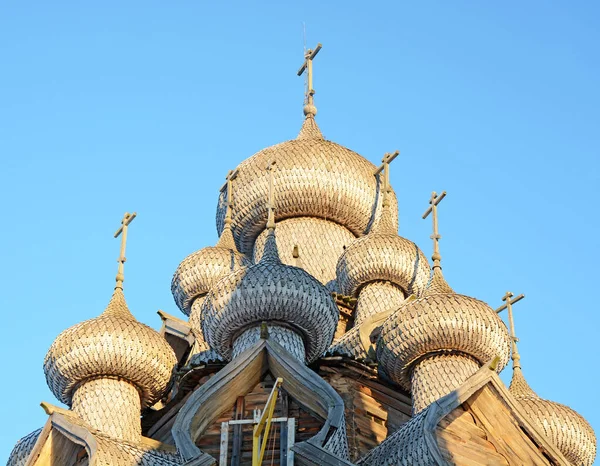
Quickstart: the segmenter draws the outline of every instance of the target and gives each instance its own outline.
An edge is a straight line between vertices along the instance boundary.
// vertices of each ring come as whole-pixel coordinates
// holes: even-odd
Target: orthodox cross
[[[121,240],[120,255],[117,261],[119,262],[118,271],[116,277],[116,288],[123,289],[124,273],[124,263],[126,262],[125,251],[126,251],[127,233],[129,224],[134,220],[137,214],[135,212],[131,214],[126,212],[121,222],[121,225],[114,235],[114,239],[121,235]]]
[[[382,171],[384,175],[383,184],[383,198],[384,202],[387,201],[387,195],[390,190],[389,173],[389,166],[392,161],[399,155],[399,151],[395,151],[394,153],[385,153],[383,158],[382,163],[374,172],[374,176],[378,176]]]
[[[235,170],[231,170],[227,173],[226,177],[226,181],[220,189],[220,193],[227,189],[226,205],[229,206],[231,205],[232,197],[232,182],[237,178],[238,172],[237,167]]]
[[[313,106],[313,96],[315,92],[312,86],[313,85],[313,81],[312,62],[322,47],[322,43],[318,43],[314,50],[308,49],[305,53],[305,60],[300,68],[297,73],[298,76],[301,76],[306,69],[307,75],[306,103]]]
[[[268,209],[268,213],[267,228],[274,228],[275,226],[274,211],[275,207],[274,202],[273,175],[273,168],[276,162],[273,161],[268,163],[266,169],[268,173],[269,181],[268,203],[267,205]]]
[[[513,313],[512,312],[512,305],[524,298],[525,294],[521,294],[515,298],[511,299],[514,295],[514,294],[508,290],[502,299],[505,303],[495,311],[498,313],[502,312],[504,309],[508,309],[508,315],[510,330],[510,334],[512,342],[512,353],[513,367],[520,367],[520,356],[517,349],[517,345],[518,339],[515,334]]]
[[[446,195],[446,191],[444,191],[439,195],[435,192],[433,192],[429,201],[430,205],[421,218],[426,219],[430,213],[432,213],[433,225],[433,233],[431,239],[433,240],[434,250],[432,257],[432,259],[434,262],[434,267],[441,267],[440,260],[441,262],[441,256],[439,250],[439,240],[441,237],[438,231],[438,227],[437,206]]]

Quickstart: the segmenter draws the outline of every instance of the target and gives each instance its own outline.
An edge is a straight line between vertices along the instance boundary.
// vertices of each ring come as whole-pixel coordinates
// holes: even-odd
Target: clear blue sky
[[[171,274],[184,256],[217,240],[214,221],[217,192],[227,171],[263,147],[295,137],[302,120],[303,80],[294,74],[302,62],[302,21],[306,22],[308,46],[324,43],[314,66],[318,120],[324,135],[378,163],[384,151],[401,150],[390,177],[400,200],[401,234],[413,240],[430,256],[430,221],[420,220],[432,190],[449,192],[440,209],[441,250],[446,277],[454,289],[498,306],[506,289],[528,297],[514,308],[525,376],[539,395],[574,407],[600,432],[597,363],[600,322],[596,271],[600,258],[597,242],[600,128],[599,7],[593,2],[363,2],[220,2],[198,1],[4,2],[0,9],[0,200],[2,207],[0,291],[4,333],[0,341],[4,423],[0,423],[0,460],[6,457],[16,440],[46,422],[39,401],[57,402],[46,386],[41,364],[48,347],[61,330],[101,312],[111,296],[119,246],[112,236],[125,210],[139,212],[130,230],[125,288],[130,307],[139,320],[159,329],[158,309],[180,316],[170,294]]]

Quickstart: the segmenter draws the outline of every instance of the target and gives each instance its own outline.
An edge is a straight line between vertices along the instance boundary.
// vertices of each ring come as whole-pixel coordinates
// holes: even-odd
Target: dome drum
[[[388,281],[376,281],[365,284],[359,291],[356,305],[354,325],[358,326],[365,320],[373,315],[399,307],[406,297],[401,288]]]
[[[72,410],[84,421],[92,427],[112,437],[133,442],[140,441],[142,434],[141,424],[139,420],[141,409],[140,395],[136,387],[123,379],[104,377],[85,381],[74,392],[72,403]]]
[[[417,414],[432,403],[458,388],[471,376],[479,370],[480,364],[477,360],[467,355],[456,352],[442,352],[429,354],[414,364],[411,373],[411,391],[413,403],[413,415]]]
[[[331,291],[337,291],[336,266],[339,258],[343,253],[346,247],[355,240],[354,234],[343,226],[332,221],[313,217],[295,217],[278,221],[276,240],[281,261],[285,264],[301,267],[317,279]],[[269,229],[265,229],[256,239],[253,251],[253,259],[256,264],[262,256],[267,235]]]
[[[305,345],[301,335],[291,328],[286,326],[269,324],[265,326],[268,338],[274,340],[283,347],[294,357],[302,363],[305,359]],[[241,332],[233,341],[232,355],[232,359],[234,359],[247,349],[253,346],[261,339],[261,326],[253,326]]]

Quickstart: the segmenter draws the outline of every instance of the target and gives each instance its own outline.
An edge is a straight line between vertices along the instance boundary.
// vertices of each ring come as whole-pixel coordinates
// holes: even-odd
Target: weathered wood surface
[[[377,378],[376,374],[366,366],[349,365],[344,361],[339,361],[336,365],[331,360],[327,366],[322,365],[319,370],[319,374],[334,388],[344,401],[346,425],[350,459],[355,461],[382,442],[385,438],[397,430],[410,419],[411,407],[410,398],[399,389]]]
[[[307,442],[296,443],[293,448],[292,448],[295,454],[295,464],[298,465],[323,466],[353,466],[353,463],[336,457],[326,450],[311,443]]]
[[[214,457],[223,457],[220,444],[222,437],[222,423],[235,419],[252,419],[254,409],[263,409],[274,384],[274,378],[267,373],[264,380],[260,382],[246,395],[238,397],[235,406],[213,422],[197,440],[196,445],[204,452]],[[294,417],[297,428],[297,441],[305,441],[316,435],[324,424],[323,420],[314,417],[286,394],[282,394],[275,407],[273,418]],[[252,424],[234,424],[229,426],[229,433],[233,433],[235,429],[239,429],[239,450],[235,453],[234,438],[228,443],[227,456],[231,460],[228,464],[236,464],[240,466],[249,466],[253,463],[251,459],[252,447]],[[282,451],[287,454],[288,444],[288,421],[273,423],[264,458],[263,464],[280,464],[282,456]],[[285,424],[284,430],[281,425]]]

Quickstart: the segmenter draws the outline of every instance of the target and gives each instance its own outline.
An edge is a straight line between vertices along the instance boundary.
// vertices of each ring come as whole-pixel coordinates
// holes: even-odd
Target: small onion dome
[[[498,372],[504,368],[508,362],[510,353],[510,339],[507,328],[495,311],[483,302],[467,296],[455,294],[445,281],[440,268],[435,266],[431,286],[422,297],[406,302],[384,322],[378,343],[378,360],[390,378],[407,390],[411,390],[411,373],[414,365],[426,355],[440,353],[458,353],[474,359],[483,364],[498,356],[500,360],[498,367]]]
[[[540,398],[529,386],[524,378],[520,367],[514,367],[513,376],[509,389],[511,393],[520,404],[531,419],[546,436],[563,454],[573,465],[579,465],[592,466],[596,455],[597,442],[593,429],[583,417],[567,406]]]
[[[125,379],[136,387],[140,393],[142,407],[150,406],[160,399],[166,388],[177,360],[173,350],[164,338],[151,328],[137,321],[128,309],[122,289],[117,287],[106,309],[100,316],[80,323],[62,332],[52,344],[45,358],[44,369],[48,386],[60,401],[71,406],[73,393],[80,384],[90,379],[109,377],[115,377]]]
[[[249,327],[259,325],[263,322],[290,327],[304,339],[306,353],[305,358],[307,362],[311,362],[320,356],[330,345],[338,322],[339,311],[328,290],[315,278],[301,268],[285,265],[281,261],[278,254],[274,229],[269,232],[261,260],[256,264],[228,275],[215,284],[207,296],[201,314],[201,322],[203,333],[210,346],[227,359],[231,359],[233,341]]]
[[[174,274],[171,285],[171,292],[178,307],[186,315],[190,315],[193,302],[197,297],[207,294],[213,284],[229,273],[251,264],[250,260],[237,251],[232,233],[228,223],[222,233],[217,244],[213,247],[207,247],[199,250],[186,257],[180,264]]]
[[[360,288],[364,284],[375,281],[388,281],[400,287],[406,296],[413,294],[420,295],[425,289],[430,277],[430,267],[426,258],[416,244],[398,235],[397,228],[392,219],[391,207],[386,205],[383,209],[381,221],[375,230],[351,243],[339,259],[337,266],[337,278],[338,286],[342,294],[355,296]]]
[[[356,236],[364,234],[379,219],[381,208],[380,186],[377,178],[372,175],[376,167],[358,153],[323,138],[313,118],[309,117],[305,121],[297,139],[281,143],[262,150],[244,161],[237,168],[235,204],[232,227],[240,252],[250,254],[253,249],[254,241],[263,230],[267,217],[267,203],[264,194],[267,190],[268,178],[263,167],[272,162],[277,162],[275,196],[278,200],[276,221],[294,217],[313,217],[329,220],[344,226]],[[218,232],[223,230],[226,207],[226,195],[222,194],[219,200],[216,218]],[[397,213],[396,196],[391,192],[391,203]]]

